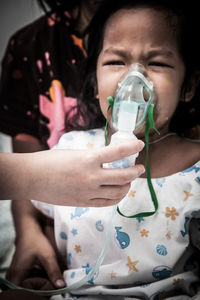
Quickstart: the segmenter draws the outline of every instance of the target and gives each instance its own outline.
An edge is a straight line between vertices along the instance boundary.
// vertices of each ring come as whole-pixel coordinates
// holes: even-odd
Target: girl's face
[[[108,105],[107,99],[108,95],[114,97],[116,93],[118,83],[133,63],[137,62],[143,64],[146,69],[148,78],[153,82],[156,94],[155,113],[154,119],[156,128],[163,134],[168,130],[169,123],[179,101],[180,101],[185,72],[185,67],[178,49],[177,39],[170,26],[164,13],[150,8],[144,8],[121,9],[112,15],[108,20],[105,27],[103,45],[102,49],[98,58],[97,67],[97,78],[99,99],[102,112],[105,117]],[[141,138],[144,136],[144,128],[141,127],[136,135]]]

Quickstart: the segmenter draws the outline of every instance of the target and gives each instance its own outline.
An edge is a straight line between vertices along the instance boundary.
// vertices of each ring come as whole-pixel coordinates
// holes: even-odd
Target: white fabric
[[[200,175],[200,161],[188,169],[169,176],[152,180],[159,204],[158,211],[152,216],[144,218],[125,218],[116,213],[113,224],[108,250],[104,260],[97,274],[84,287],[72,293],[79,295],[88,295],[80,299],[101,299],[101,294],[103,299],[112,299],[111,295],[117,299],[159,299],[163,298],[176,299],[190,299],[196,292],[191,285],[199,280],[197,274],[198,268],[194,260],[190,259],[196,248],[200,248],[200,184],[197,179]],[[79,280],[88,273],[95,263],[103,245],[105,233],[112,211],[112,207],[95,208],[81,207],[67,207],[51,205],[34,201],[35,205],[46,214],[55,219],[55,234],[58,247],[62,254],[66,257],[69,269],[63,273],[68,286]],[[119,204],[120,210],[127,215],[132,215],[136,213],[154,210],[146,179],[138,178],[132,182],[131,187],[127,195]],[[104,147],[104,139],[103,130],[99,129],[86,132],[73,132],[63,135],[56,148],[83,149]],[[63,299],[62,296],[55,296],[50,299]],[[65,299],[70,299],[68,294]]]

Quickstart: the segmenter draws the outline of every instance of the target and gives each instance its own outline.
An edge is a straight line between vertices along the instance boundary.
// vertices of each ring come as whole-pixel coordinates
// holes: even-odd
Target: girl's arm
[[[7,274],[7,279],[18,285],[22,285],[23,281],[27,279],[36,265],[39,266],[46,271],[49,279],[55,288],[60,288],[65,286],[60,266],[58,260],[55,243],[52,242],[43,231],[45,227],[45,218],[38,210],[34,208],[30,201],[24,200],[19,201],[12,201],[12,207],[16,233],[15,250],[11,265]]]

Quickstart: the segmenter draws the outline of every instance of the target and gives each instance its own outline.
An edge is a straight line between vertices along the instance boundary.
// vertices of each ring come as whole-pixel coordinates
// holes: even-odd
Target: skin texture
[[[139,151],[145,146],[141,140],[136,142],[128,143],[114,147],[110,146],[102,150],[77,151],[63,150],[50,150],[26,154],[0,154],[0,179],[1,199],[10,199],[24,201],[19,199],[37,199],[41,201],[59,205],[82,206],[109,206],[117,203],[124,197],[128,190],[131,181],[142,173],[144,169],[141,165],[125,170],[104,169],[102,166],[104,163],[119,159],[123,157]],[[77,179],[79,184],[77,185]]]
[[[107,96],[115,97],[118,83],[133,63],[139,63],[143,64],[146,70],[146,76],[153,82],[155,90],[155,114],[154,116],[155,126],[160,132],[160,137],[164,137],[169,130],[169,123],[180,100],[190,101],[194,94],[195,90],[195,82],[187,89],[187,93],[183,95],[182,91],[185,74],[185,66],[178,48],[177,38],[168,23],[165,17],[164,12],[145,7],[138,7],[130,9],[120,9],[109,18],[106,24],[104,34],[103,46],[98,59],[97,66],[97,72],[98,92],[101,109],[105,117],[108,105]],[[151,145],[149,161],[152,177],[166,176],[184,169],[199,160],[199,144],[190,142],[177,136],[170,136],[162,141]],[[136,135],[144,141],[144,126],[137,130]],[[144,164],[145,157],[145,153],[143,150],[136,161]],[[153,131],[150,134],[150,142],[158,138]],[[184,160],[180,160],[180,154],[184,154]]]
[[[106,99],[109,95],[114,96],[117,88],[117,84],[133,63],[139,62],[145,66],[148,77],[154,84],[156,95],[156,101],[157,115],[155,119],[155,124],[161,131],[161,136],[167,132],[170,120],[180,99],[182,85],[185,73],[185,67],[178,51],[178,47],[176,38],[172,33],[169,26],[164,18],[163,13],[155,11],[149,8],[137,8],[133,9],[124,9],[117,12],[108,20],[104,37],[103,48],[98,59],[97,72],[98,90],[101,108],[105,117],[108,104]],[[144,128],[137,133],[144,138]]]

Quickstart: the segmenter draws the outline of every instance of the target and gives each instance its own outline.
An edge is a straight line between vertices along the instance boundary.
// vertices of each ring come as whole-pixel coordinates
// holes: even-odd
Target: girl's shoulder
[[[178,149],[178,156],[177,158],[181,161],[182,161],[184,168],[181,169],[186,169],[191,166],[194,166],[195,164],[199,164],[200,160],[200,141],[198,140],[182,139],[182,142],[179,144]]]

